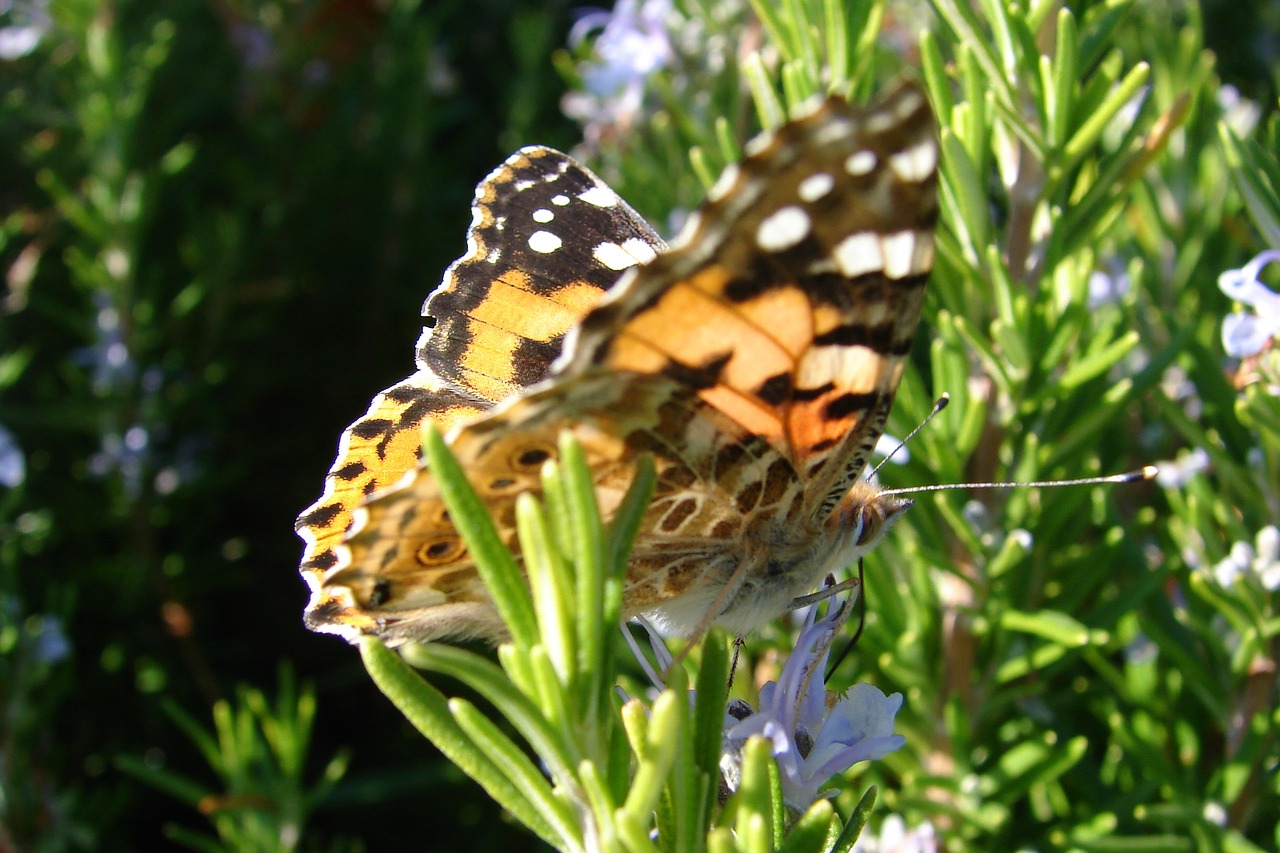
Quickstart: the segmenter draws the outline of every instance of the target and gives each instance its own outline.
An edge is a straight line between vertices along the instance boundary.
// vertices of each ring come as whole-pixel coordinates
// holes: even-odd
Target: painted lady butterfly
[[[429,419],[439,425],[507,544],[515,548],[515,496],[540,490],[541,463],[556,455],[560,431],[571,430],[587,453],[602,511],[608,519],[629,484],[638,454],[654,454],[658,482],[625,576],[624,613],[646,614],[667,631],[687,634],[712,621],[740,633],[775,617],[828,574],[854,562],[908,505],[859,478],[882,430],[915,332],[933,256],[937,150],[932,114],[920,89],[903,84],[872,108],[857,108],[834,96],[774,133],[752,140],[745,161],[727,169],[671,248],[599,178],[565,155],[539,146],[519,151],[478,186],[467,254],[452,265],[423,310],[434,322],[417,344],[418,373],[378,395],[367,414],[346,430],[322,497],[296,523],[307,545],[301,569],[312,590],[307,626],[349,638],[372,633],[392,642],[503,636],[502,624],[446,511],[433,474],[420,464],[420,426]]]

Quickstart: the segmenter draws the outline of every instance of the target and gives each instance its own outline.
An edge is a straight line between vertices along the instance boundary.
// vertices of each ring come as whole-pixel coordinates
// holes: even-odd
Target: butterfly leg
[[[745,639],[743,635],[739,634],[733,641],[733,652],[728,680],[727,688],[730,692],[733,686],[736,673],[736,669],[739,662],[741,651],[745,644]]]
[[[793,610],[819,603],[843,592],[861,587],[861,577],[853,577],[823,588],[816,592],[807,595],[793,598],[787,609]]]

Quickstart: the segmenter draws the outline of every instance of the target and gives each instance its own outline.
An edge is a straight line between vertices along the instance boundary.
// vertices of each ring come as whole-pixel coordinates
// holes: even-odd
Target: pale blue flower
[[[1228,825],[1229,817],[1226,809],[1223,804],[1214,800],[1205,803],[1202,810],[1202,815],[1209,823],[1220,828],[1226,828]]]
[[[279,56],[274,37],[266,27],[246,21],[236,21],[230,26],[228,36],[232,46],[246,70],[261,73],[273,73],[279,65]]]
[[[0,60],[14,61],[26,56],[35,51],[40,42],[52,27],[52,19],[48,10],[48,0],[0,0],[0,30]]]
[[[852,849],[854,853],[936,853],[938,846],[934,828],[927,819],[918,826],[908,830],[904,820],[898,815],[892,814],[885,817],[876,836],[860,838]]]
[[[1239,358],[1251,356],[1261,351],[1271,338],[1280,333],[1280,296],[1258,280],[1262,270],[1269,264],[1280,259],[1280,249],[1263,251],[1240,269],[1229,269],[1219,276],[1219,287],[1229,298],[1254,308],[1254,313],[1233,312],[1224,318],[1222,333],[1223,346],[1227,354]]]
[[[13,434],[0,424],[0,486],[15,488],[24,482],[26,473],[25,458]]]
[[[834,792],[820,792],[821,787],[831,778],[860,761],[879,759],[904,745],[906,739],[893,733],[894,718],[903,703],[901,694],[886,695],[867,683],[856,684],[830,708],[822,678],[834,633],[843,623],[843,616],[833,600],[827,616],[816,622],[812,611],[776,683],[770,682],[761,689],[759,711],[731,724],[724,733],[730,756],[752,735],[761,735],[770,741],[779,768],[785,802],[799,810],[804,810],[817,798]]]
[[[36,662],[49,665],[57,663],[67,658],[71,652],[71,645],[63,629],[62,620],[55,616],[44,615],[29,621],[28,626],[33,643],[32,656]]]
[[[1090,309],[1096,309],[1105,305],[1119,303],[1126,297],[1131,289],[1131,282],[1128,274],[1122,271],[1114,274],[1096,270],[1090,274],[1088,281],[1087,304]]]
[[[758,713],[743,699],[731,699],[726,710],[720,767],[729,790],[736,790],[740,780],[742,750],[748,738],[758,734],[771,742],[780,773],[785,802],[802,811],[821,795],[835,794],[835,790],[820,794],[819,789],[829,779],[860,761],[877,759],[901,747],[906,739],[893,733],[894,718],[902,703],[901,693],[888,696],[869,684],[855,684],[844,698],[827,693],[822,682],[833,637],[843,627],[851,602],[839,606],[833,597],[826,616],[816,621],[816,607],[810,607],[795,648],[781,671],[778,682],[769,682],[761,689]],[[623,631],[631,650],[651,681],[654,694],[666,688],[661,673],[675,663],[657,630],[643,618],[637,620],[647,633],[653,661],[628,630]],[[632,698],[618,687],[623,702]],[[691,704],[695,691],[688,691]]]
[[[73,356],[74,360],[91,368],[93,376],[92,381],[95,393],[106,396],[119,392],[136,378],[137,366],[127,345],[120,315],[108,293],[103,290],[97,290],[92,297],[97,309],[95,319],[95,338],[90,346],[79,349]]]
[[[33,615],[24,617],[23,604],[17,597],[10,595],[0,595],[0,624],[15,624],[19,626],[18,637],[23,650],[33,662],[40,664],[55,664],[67,658],[71,652],[71,645],[66,635],[61,617],[49,615]]]
[[[570,93],[563,101],[566,114],[584,123],[584,133],[590,142],[598,141],[608,127],[623,129],[630,125],[641,109],[646,81],[652,75],[670,64],[675,56],[667,24],[672,12],[672,0],[619,0],[612,12],[600,10],[591,12],[581,17],[570,32],[570,46],[580,44],[591,32],[600,31],[593,44],[593,58],[579,66],[584,91]]]
[[[1256,102],[1241,96],[1237,88],[1228,84],[1218,88],[1215,96],[1219,107],[1222,111],[1224,122],[1236,136],[1243,138],[1253,132],[1261,117],[1261,109]]]
[[[1159,648],[1145,633],[1140,632],[1124,647],[1123,653],[1129,665],[1140,666],[1150,664],[1156,659],[1159,653]]]
[[[570,32],[570,45],[580,44],[590,32],[601,30],[593,46],[596,59],[581,68],[584,86],[590,93],[602,98],[616,97],[642,84],[647,77],[666,66],[672,60],[673,52],[665,21],[673,8],[670,0],[619,0],[612,12],[594,11],[581,17]]]
[[[1233,544],[1227,556],[1213,567],[1212,572],[1218,583],[1225,588],[1230,588],[1239,580],[1253,577],[1271,592],[1280,589],[1280,529],[1273,525],[1267,525],[1257,532],[1254,543],[1239,540]]]
[[[1205,448],[1198,447],[1188,451],[1182,451],[1176,459],[1160,461],[1156,466],[1158,471],[1156,478],[1156,483],[1165,488],[1183,488],[1196,476],[1210,469],[1211,460]]]
[[[127,496],[133,499],[141,494],[144,476],[152,460],[152,437],[150,431],[142,424],[133,424],[122,433],[110,432],[102,434],[100,450],[92,455],[88,462],[89,473],[98,477],[107,477],[115,473],[120,477]]]

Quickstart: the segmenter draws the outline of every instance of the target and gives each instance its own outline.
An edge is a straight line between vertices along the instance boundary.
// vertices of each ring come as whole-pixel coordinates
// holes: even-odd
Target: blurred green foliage
[[[57,619],[69,642],[68,656],[43,670],[37,687],[5,678],[6,721],[0,821],[12,844],[59,849],[77,839],[103,849],[151,848],[168,822],[201,831],[204,818],[113,769],[121,755],[199,775],[199,753],[164,712],[161,698],[194,716],[242,683],[267,685],[283,659],[316,684],[320,701],[314,754],[351,747],[354,767],[315,820],[316,837],[364,838],[375,849],[419,833],[399,817],[436,802],[438,839],[463,834],[498,848],[518,836],[419,741],[370,684],[353,649],[300,627],[306,590],[294,570],[300,550],[291,521],[316,495],[340,433],[377,390],[409,372],[422,300],[463,246],[473,184],[515,146],[538,141],[569,146],[576,134],[557,106],[562,87],[548,60],[571,24],[567,4],[488,2],[94,2],[58,2],[34,52],[3,63],[0,257],[8,274],[0,336],[0,419],[26,456],[26,482],[0,494],[0,585],[6,630],[30,633],[39,620]]]

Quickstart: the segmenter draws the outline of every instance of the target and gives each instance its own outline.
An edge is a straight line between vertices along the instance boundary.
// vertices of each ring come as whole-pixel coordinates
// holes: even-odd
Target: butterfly
[[[441,498],[439,484],[420,459],[421,426],[431,420],[441,429],[506,544],[516,550],[515,500],[523,492],[541,492],[540,468],[558,454],[558,436],[568,430],[584,448],[604,518],[617,509],[641,454],[653,455],[657,481],[624,577],[623,615],[644,614],[665,632],[689,636],[714,623],[741,634],[777,616],[826,576],[858,560],[908,505],[860,478],[880,436],[912,344],[933,259],[938,150],[933,115],[920,88],[903,83],[866,109],[834,96],[746,146],[746,159],[726,170],[670,247],[598,177],[566,155],[541,146],[521,149],[478,185],[466,252],[422,308],[429,321],[417,348],[417,373],[376,397],[367,413],[345,432],[321,497],[295,525],[306,544],[301,570],[311,589],[306,625],[353,640],[370,633],[390,642],[503,637],[504,627]]]

